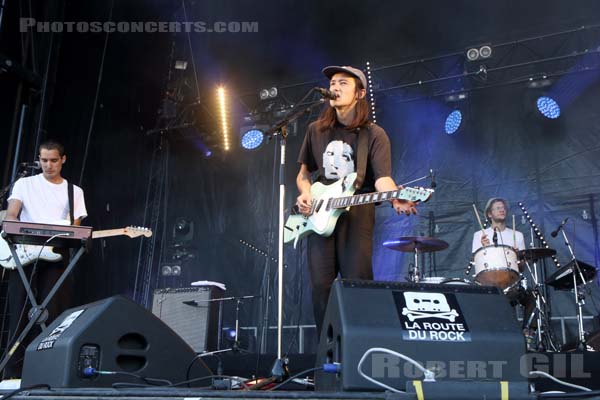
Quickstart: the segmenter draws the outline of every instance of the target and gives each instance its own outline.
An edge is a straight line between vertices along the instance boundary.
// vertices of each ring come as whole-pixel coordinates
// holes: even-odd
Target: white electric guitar
[[[354,195],[354,183],[357,177],[357,173],[352,173],[328,186],[317,182],[311,186],[312,203],[310,215],[306,216],[299,214],[289,216],[284,227],[284,243],[294,242],[295,248],[298,240],[314,232],[322,236],[329,236],[333,233],[337,220],[342,213],[353,206],[385,201],[393,199],[407,200],[414,202],[424,202],[428,200],[434,191],[433,189],[413,188],[406,188],[385,192],[377,192]]]
[[[38,259],[51,262],[57,262],[62,259],[62,255],[54,252],[52,247],[48,246],[46,247],[34,245],[16,245],[16,252],[23,267],[24,266],[34,262]],[[124,235],[133,238],[140,236],[151,237],[153,232],[147,228],[130,226],[125,228],[113,229],[97,231],[92,232],[92,239]],[[0,265],[5,268],[12,269],[16,269],[16,264],[9,247],[8,243],[0,235]],[[56,225],[69,225],[69,221],[61,221]]]

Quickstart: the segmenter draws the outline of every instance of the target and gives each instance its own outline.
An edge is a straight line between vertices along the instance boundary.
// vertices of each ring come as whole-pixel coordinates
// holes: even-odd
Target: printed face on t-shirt
[[[340,179],[355,171],[355,166],[352,147],[348,144],[340,140],[336,140],[330,142],[327,146],[325,151],[323,154],[323,166],[325,173],[326,179]]]

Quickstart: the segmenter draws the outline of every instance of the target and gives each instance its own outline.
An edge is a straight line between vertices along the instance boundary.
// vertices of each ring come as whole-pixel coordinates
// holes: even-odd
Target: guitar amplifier
[[[217,288],[209,287],[186,287],[184,288],[168,288],[155,290],[153,294],[152,313],[158,317],[172,329],[198,353],[217,349],[218,341],[219,309],[221,302],[212,300],[221,298],[223,290]]]

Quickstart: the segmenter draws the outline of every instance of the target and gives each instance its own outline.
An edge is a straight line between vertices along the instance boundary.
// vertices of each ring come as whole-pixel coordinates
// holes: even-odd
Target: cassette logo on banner
[[[46,337],[41,340],[36,349],[36,351],[45,350],[53,348],[56,341],[62,334],[65,330],[69,328],[73,323],[86,309],[81,309],[70,314]]]
[[[471,342],[470,331],[454,294],[423,292],[393,292],[402,328],[402,336],[403,340],[422,341]]]

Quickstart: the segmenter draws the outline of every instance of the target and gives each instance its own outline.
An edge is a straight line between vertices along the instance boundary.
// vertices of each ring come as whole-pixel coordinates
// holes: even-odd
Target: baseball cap
[[[359,69],[349,66],[329,66],[322,69],[323,74],[329,79],[336,73],[343,72],[355,77],[359,79],[366,90],[367,86],[367,81],[365,76],[363,72]]]

